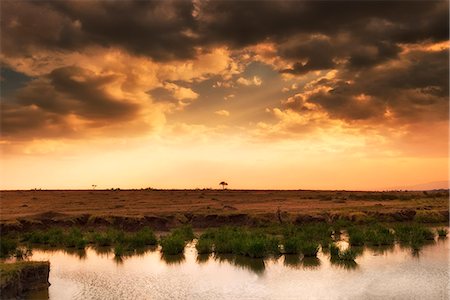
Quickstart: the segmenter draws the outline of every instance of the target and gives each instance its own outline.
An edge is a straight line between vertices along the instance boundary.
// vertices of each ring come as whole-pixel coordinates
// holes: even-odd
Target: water
[[[62,250],[54,251],[33,250],[31,260],[49,260],[51,264],[50,279],[51,285],[48,290],[28,295],[29,299],[217,299],[449,299],[449,239],[441,240],[426,246],[418,253],[412,253],[411,248],[403,248],[397,245],[391,248],[366,249],[356,258],[357,265],[337,265],[330,262],[329,255],[319,252],[317,259],[301,259],[295,256],[280,257],[264,260],[230,256],[198,256],[192,244],[186,248],[184,256],[165,258],[155,249],[117,261],[111,252],[100,251],[90,248],[83,252],[68,253]]]

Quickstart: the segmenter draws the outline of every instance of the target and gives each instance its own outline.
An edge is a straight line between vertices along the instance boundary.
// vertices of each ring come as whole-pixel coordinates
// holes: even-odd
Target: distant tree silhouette
[[[221,184],[224,190],[226,185],[227,187],[228,185],[229,184],[223,181],[219,183],[220,186]]]
[[[93,184],[92,186],[93,188],[94,189],[98,186]]]

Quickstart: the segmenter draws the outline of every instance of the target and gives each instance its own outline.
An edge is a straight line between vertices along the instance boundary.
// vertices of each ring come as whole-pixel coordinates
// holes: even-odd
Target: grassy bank
[[[20,299],[25,292],[32,290],[36,290],[46,288],[50,285],[48,281],[49,276],[50,266],[49,262],[31,262],[19,261],[21,262],[9,263],[0,263],[0,293],[2,299]]]
[[[198,235],[196,247],[199,254],[226,254],[241,255],[253,258],[261,258],[286,254],[301,255],[307,257],[315,257],[320,249],[328,249],[329,245],[343,238],[343,233],[348,233],[348,242],[352,247],[363,246],[391,246],[397,243],[407,246],[417,250],[429,241],[439,237],[444,237],[449,233],[445,227],[434,229],[417,223],[405,224],[387,224],[375,223],[368,225],[357,225],[347,222],[337,222],[332,224],[322,223],[316,223],[304,225],[296,225],[290,224],[262,227],[229,227],[209,228]],[[19,258],[24,255],[24,248],[63,248],[77,250],[82,250],[89,246],[112,251],[118,257],[128,254],[132,254],[142,248],[160,245],[162,253],[166,255],[182,254],[187,243],[196,238],[191,226],[182,226],[158,237],[151,228],[145,227],[135,232],[125,231],[111,228],[104,230],[83,230],[79,228],[52,228],[2,236],[0,243],[0,254],[2,258],[13,256]],[[351,253],[339,253],[338,257],[345,257]]]

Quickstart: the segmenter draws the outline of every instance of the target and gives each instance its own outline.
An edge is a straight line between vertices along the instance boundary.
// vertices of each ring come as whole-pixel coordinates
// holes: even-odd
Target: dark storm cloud
[[[329,36],[334,36],[340,33],[345,33],[349,34],[358,41],[368,43],[384,41],[388,42],[409,43],[427,39],[436,41],[448,39],[448,3],[444,1],[281,1],[211,1],[203,5],[199,27],[203,37],[208,40],[217,42],[222,41],[240,47],[270,39],[278,42],[282,42],[293,35],[304,34],[319,34]]]
[[[28,130],[33,132],[30,134],[46,135],[49,128],[56,127],[67,128],[67,116],[73,115],[89,123],[89,127],[98,127],[105,126],[112,122],[122,122],[134,119],[140,107],[126,99],[117,98],[106,91],[105,87],[116,80],[115,76],[109,75],[97,75],[90,71],[79,67],[65,67],[54,70],[48,75],[30,82],[23,88],[19,90],[13,99],[9,99],[2,108],[2,134],[7,135],[19,133],[26,135]],[[56,134],[55,131],[64,134],[69,132],[52,129],[50,134]]]
[[[239,60],[239,49],[265,42],[274,43],[277,57],[289,65],[277,71],[301,77],[312,71],[337,69],[336,78],[318,83],[331,88],[329,92],[317,91],[305,100],[320,106],[332,117],[348,121],[381,119],[388,109],[397,117],[409,122],[419,119],[448,119],[448,51],[430,52],[422,49],[403,54],[404,44],[436,43],[448,40],[448,1],[188,1],[8,1],[1,2],[1,41],[3,58],[29,58],[42,51],[69,53],[82,53],[88,47],[119,48],[132,55],[144,56],[159,62],[178,61],[195,58],[199,51],[208,51],[217,46],[224,46],[237,52],[235,57]],[[107,92],[107,86],[114,84],[116,76],[95,74],[83,68],[72,66],[54,70],[31,81],[17,92],[15,98],[8,94],[7,105],[2,100],[2,133],[10,134],[42,128],[68,128],[67,116],[74,115],[97,126],[129,120],[137,115],[139,107],[126,99],[119,99]]]
[[[329,69],[331,69],[335,67],[334,59],[337,54],[332,44],[329,39],[322,39],[314,38],[306,41],[303,39],[296,44],[282,47],[279,47],[278,54],[283,58],[296,60],[300,59],[305,62],[295,62],[292,68],[281,70],[282,73],[300,74],[305,74],[311,71]]]
[[[427,121],[431,122],[448,119],[448,84],[449,80],[448,65],[448,50],[429,52],[413,51],[407,54],[403,64],[386,67],[382,69],[368,69],[358,72],[354,72],[350,70],[344,71],[337,78],[330,80],[323,80],[317,83],[317,87],[324,86],[331,88],[328,92],[320,90],[305,98],[301,98],[295,103],[289,103],[289,108],[300,111],[302,110],[304,101],[316,104],[323,108],[332,117],[352,121],[373,119],[379,120],[385,117],[387,110],[402,123],[408,123],[420,121]]]
[[[336,55],[355,54],[351,61],[357,65],[375,62],[385,56],[394,57],[397,51],[395,43],[412,43],[424,40],[442,41],[448,38],[448,2],[444,1],[242,1],[201,1],[197,4],[186,1],[30,1],[3,1],[1,13],[2,39],[2,51],[10,55],[30,54],[37,49],[79,50],[87,46],[99,45],[107,47],[121,47],[133,53],[147,56],[157,60],[185,59],[195,57],[197,47],[208,47],[217,44],[238,48],[266,41],[281,43],[299,34],[307,35],[320,34],[334,38],[339,34],[348,34],[352,42],[344,48],[340,46]],[[371,54],[351,51],[363,45],[376,47],[378,57],[367,57]],[[330,59],[325,63],[315,61],[312,56],[310,65],[299,69],[300,73],[308,69],[312,70],[330,65]],[[315,45],[304,44],[304,49],[298,48],[300,58]],[[291,52],[290,57],[297,58]]]
[[[63,115],[52,113],[35,107],[27,106],[23,106],[2,102],[0,107],[1,109],[1,116],[0,121],[2,137],[5,138],[17,138],[50,137],[63,136],[67,137],[74,134],[73,130],[68,125]]]
[[[163,60],[191,58],[195,55],[194,46],[195,40],[186,33],[194,27],[192,14],[193,4],[185,1],[39,1],[20,2],[16,1],[5,1],[2,5],[2,37],[3,51],[11,55],[29,54],[38,48],[58,50],[79,50],[87,46],[121,47],[134,54],[145,55],[157,60]]]
[[[67,114],[72,113],[85,118],[99,119],[124,119],[131,118],[137,110],[136,105],[128,102],[124,99],[117,99],[104,90],[104,87],[116,80],[115,75],[97,75],[90,71],[79,67],[65,67],[53,70],[44,80],[37,80],[31,83],[18,93],[18,99],[21,104],[26,105],[34,105],[47,111],[62,114]]]

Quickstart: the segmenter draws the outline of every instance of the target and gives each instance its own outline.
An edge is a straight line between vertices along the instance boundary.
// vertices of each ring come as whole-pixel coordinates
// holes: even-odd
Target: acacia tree
[[[220,186],[221,184],[224,190],[226,185],[227,187],[228,185],[229,184],[223,181],[219,183]]]

